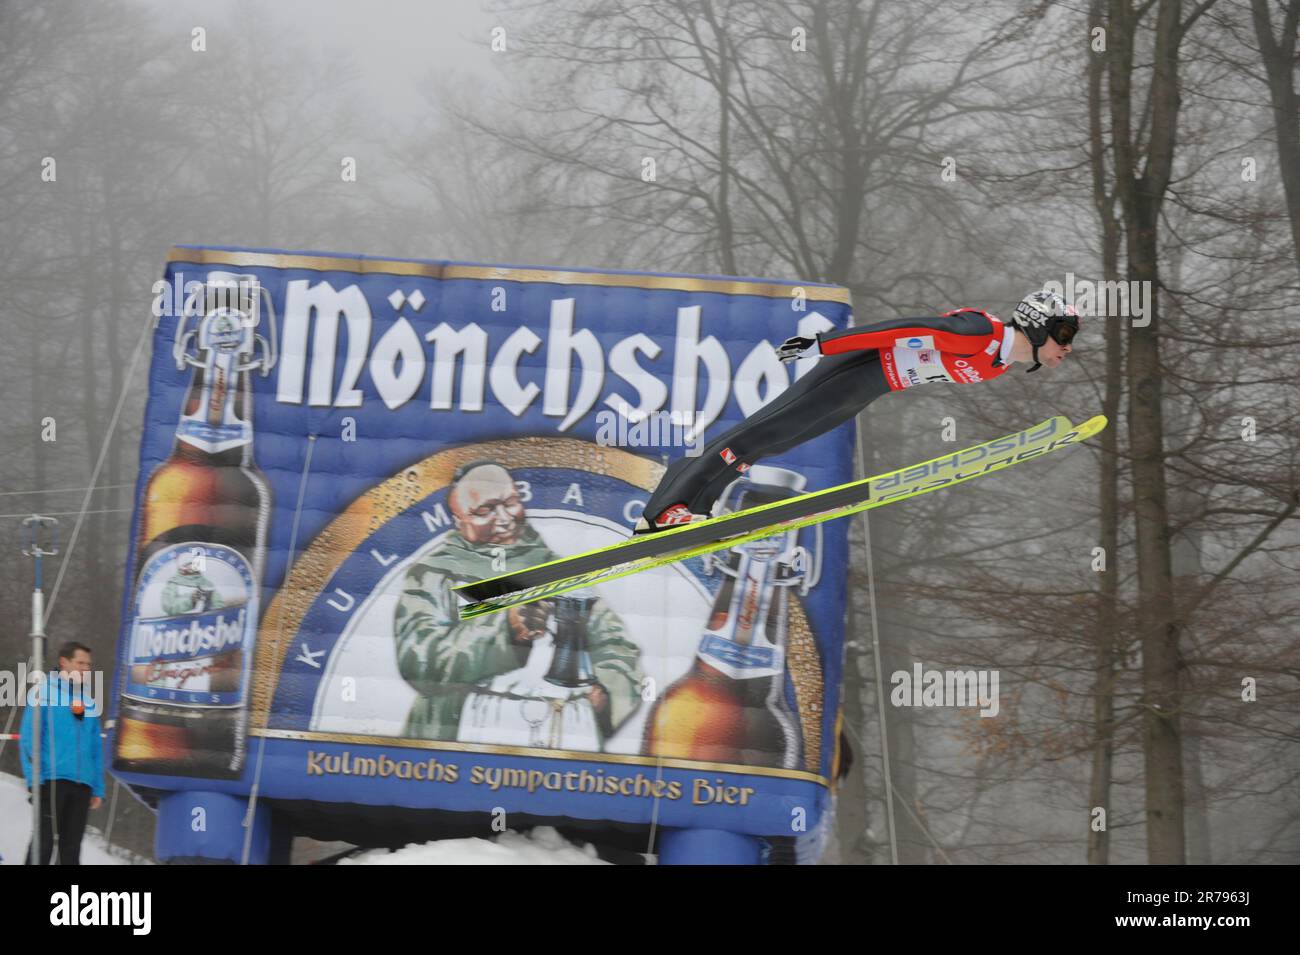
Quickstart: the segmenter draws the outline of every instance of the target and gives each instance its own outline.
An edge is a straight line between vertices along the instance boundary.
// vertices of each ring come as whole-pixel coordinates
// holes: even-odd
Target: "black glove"
[[[820,354],[820,347],[817,339],[800,337],[788,338],[781,346],[776,346],[775,350],[780,361],[788,362],[805,357]]]

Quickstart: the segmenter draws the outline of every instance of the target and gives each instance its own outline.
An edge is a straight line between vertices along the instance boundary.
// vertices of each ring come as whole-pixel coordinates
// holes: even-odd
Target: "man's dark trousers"
[[[52,857],[54,820],[57,819],[60,865],[80,865],[80,847],[87,821],[92,793],[91,787],[71,780],[45,781],[41,786],[41,865],[49,865]],[[31,859],[31,847],[29,843],[25,861],[30,864]]]

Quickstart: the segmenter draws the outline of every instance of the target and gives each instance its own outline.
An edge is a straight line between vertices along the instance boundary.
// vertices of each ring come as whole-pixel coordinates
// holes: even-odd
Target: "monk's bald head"
[[[487,462],[470,467],[462,474],[451,490],[448,501],[457,530],[468,542],[506,544],[516,540],[524,525],[524,508],[509,472],[498,464]]]

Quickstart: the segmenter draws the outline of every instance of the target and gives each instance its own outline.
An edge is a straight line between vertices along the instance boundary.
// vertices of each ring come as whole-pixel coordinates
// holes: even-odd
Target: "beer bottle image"
[[[722,566],[723,580],[714,600],[691,669],[670,686],[654,706],[646,723],[643,752],[649,756],[781,768],[796,768],[801,750],[798,724],[786,700],[784,651],[791,588],[802,579],[788,560],[796,535],[792,532],[731,547]],[[766,479],[761,484],[749,476],[733,483],[724,499],[735,489],[734,510],[792,497],[802,486],[802,476],[779,468],[755,468]]]
[[[239,778],[245,764],[250,670],[258,621],[259,591],[271,499],[267,482],[254,462],[251,370],[273,360],[265,339],[255,333],[259,289],[241,292],[233,307],[206,307],[196,332],[185,332],[186,317],[181,317],[177,334],[177,364],[195,367],[170,456],[155,469],[145,486],[140,510],[130,628],[126,645],[113,766],[122,771],[228,779]],[[252,359],[258,341],[265,347],[261,362]],[[198,358],[187,351],[192,338],[198,346]],[[207,305],[213,301],[211,284],[203,292]]]

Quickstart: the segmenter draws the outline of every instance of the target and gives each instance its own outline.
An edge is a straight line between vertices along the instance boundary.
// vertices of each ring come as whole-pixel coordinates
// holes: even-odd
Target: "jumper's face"
[[[508,471],[498,465],[484,465],[467,472],[456,485],[448,499],[457,530],[469,543],[513,544],[524,527],[525,509]]]
[[[1038,359],[1045,367],[1052,368],[1058,367],[1072,351],[1072,345],[1061,345],[1053,338],[1049,336],[1046,342],[1038,350]]]

